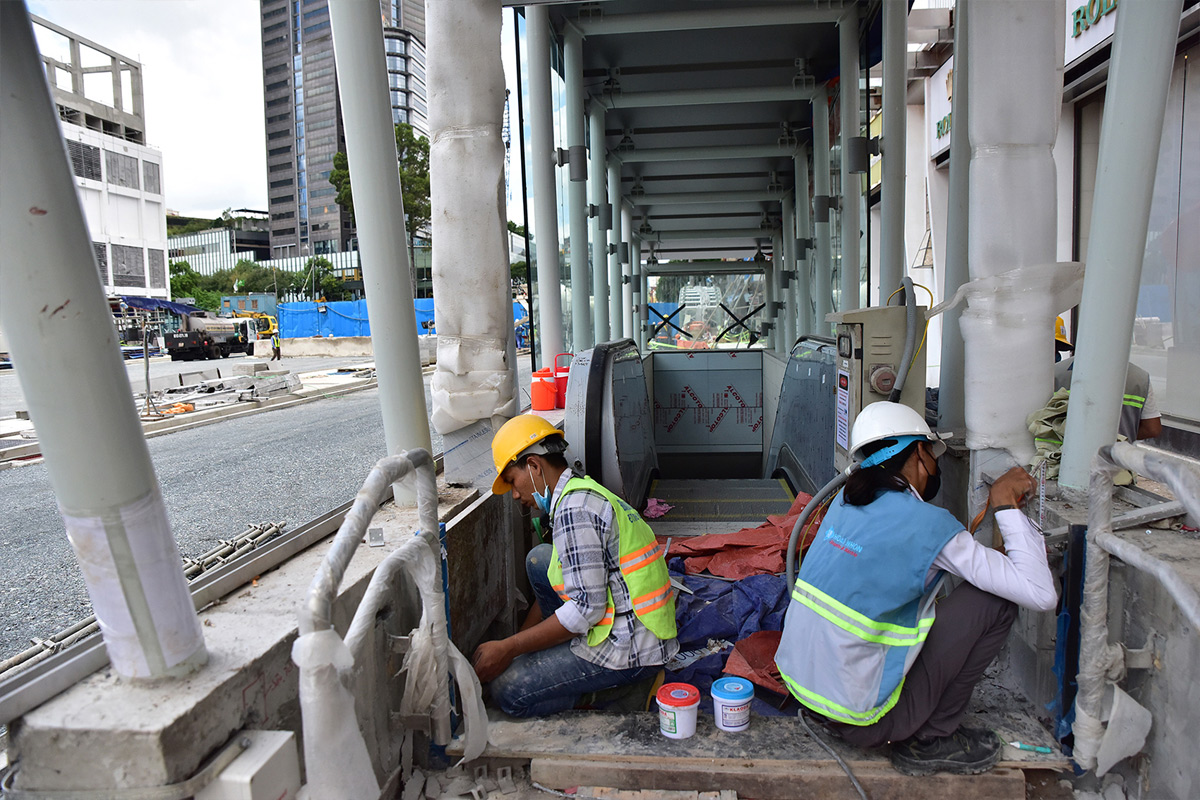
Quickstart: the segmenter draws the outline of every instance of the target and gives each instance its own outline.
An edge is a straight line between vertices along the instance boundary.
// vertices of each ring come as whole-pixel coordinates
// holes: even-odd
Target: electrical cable
[[[803,709],[796,715],[806,733],[828,753],[832,756],[842,769],[859,795],[864,800],[869,800],[868,796],[852,770],[836,751],[812,730],[807,721]]]

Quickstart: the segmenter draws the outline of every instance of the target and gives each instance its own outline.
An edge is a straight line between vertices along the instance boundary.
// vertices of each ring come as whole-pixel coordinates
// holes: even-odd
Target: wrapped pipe
[[[1108,642],[1108,583],[1110,554],[1116,555],[1129,565],[1153,575],[1167,591],[1194,630],[1200,630],[1200,596],[1171,566],[1112,533],[1113,476],[1120,468],[1128,469],[1167,484],[1194,517],[1200,514],[1200,476],[1181,459],[1126,443],[1119,443],[1101,449],[1093,460],[1088,497],[1088,539],[1081,617],[1080,648],[1073,758],[1083,770],[1097,767],[1097,756],[1105,731],[1101,718],[1104,688],[1108,674],[1118,674],[1123,661],[1123,649]]]
[[[796,577],[796,565],[797,547],[801,533],[808,520],[818,507],[839,490],[853,470],[853,466],[838,474],[821,489],[806,506],[796,522],[790,535],[786,556],[786,579],[789,592],[794,584]]]
[[[918,325],[915,292],[913,282],[910,277],[904,276],[900,282],[904,291],[906,310],[906,332],[905,345],[897,378],[893,389],[889,395],[889,401],[898,403],[914,356],[916,345],[916,334]]]

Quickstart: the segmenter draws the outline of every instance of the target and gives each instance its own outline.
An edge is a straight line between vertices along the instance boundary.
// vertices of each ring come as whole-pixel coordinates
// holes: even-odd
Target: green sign
[[[1075,9],[1072,13],[1072,38],[1076,38],[1082,33],[1088,30],[1102,18],[1115,10],[1119,0],[1090,0],[1086,4]]]
[[[936,123],[936,138],[939,139],[950,133],[951,129],[952,114],[948,114]]]

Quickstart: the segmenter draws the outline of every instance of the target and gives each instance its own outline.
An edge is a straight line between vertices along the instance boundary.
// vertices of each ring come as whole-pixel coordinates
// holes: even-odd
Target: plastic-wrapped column
[[[610,289],[610,323],[613,340],[630,337],[630,333],[623,310],[627,305],[624,296],[622,277],[622,263],[620,257],[620,244],[622,240],[622,224],[624,217],[621,198],[621,168],[619,160],[611,159],[608,165],[608,199],[611,228],[608,234],[609,253],[608,258]]]
[[[1056,261],[1056,173],[1051,149],[1056,137],[1062,89],[1062,38],[1055,0],[995,0],[972,5],[968,55],[970,61],[969,90],[973,105],[968,125],[972,150],[969,217],[971,277],[975,279]],[[985,307],[970,306],[959,318],[965,347],[965,413],[968,448],[1006,448],[1019,462],[1028,463],[1035,450],[1024,419],[1046,401],[1052,391],[1053,299],[1032,291],[1024,282],[997,288]]]
[[[814,219],[815,253],[814,287],[815,311],[814,330],[817,334],[828,336],[831,329],[826,317],[831,311],[832,281],[831,232],[827,213],[823,220]],[[828,97],[826,88],[822,85],[815,92],[812,103],[813,119],[813,196],[829,198],[830,190],[830,154]]]
[[[114,668],[124,677],[144,678],[186,674],[206,663],[207,653],[117,345],[110,312],[98,275],[93,248],[78,200],[40,58],[23,3],[0,3],[0,94],[5,99],[0,121],[0,169],[6,180],[0,228],[5,253],[0,265],[0,316],[46,462],[47,471]]]
[[[591,324],[590,297],[592,290],[588,277],[587,217],[587,182],[569,179],[567,184],[569,233],[571,242],[570,255],[572,338],[574,351],[584,350],[593,343],[594,332]],[[563,33],[564,55],[563,69],[566,92],[565,110],[567,143],[569,149],[576,152],[585,145],[584,124],[585,118],[582,55],[582,39],[578,29],[568,25]]]
[[[501,135],[504,89],[500,55],[501,17],[493,3],[480,0],[461,2],[431,0],[426,21],[429,52],[428,68],[431,139],[430,146],[434,292],[438,331],[438,358],[431,384],[432,422],[439,433],[449,433],[481,419],[515,415],[515,348],[504,201],[504,148]]]
[[[538,327],[541,346],[541,365],[552,365],[557,354],[565,351],[558,241],[557,201],[553,170],[554,141],[550,79],[550,32],[547,7],[534,4],[526,10],[529,72],[530,156],[528,167],[533,190],[534,210],[534,242],[538,275]],[[451,53],[460,52],[456,46]]]
[[[589,199],[596,212],[591,219],[591,237],[593,276],[594,339],[597,344],[610,339],[610,314],[608,274],[606,268],[606,243],[607,231],[603,228],[602,211],[605,203],[608,173],[605,167],[604,107],[598,102],[592,102],[589,111],[589,125],[590,159],[588,179]]]

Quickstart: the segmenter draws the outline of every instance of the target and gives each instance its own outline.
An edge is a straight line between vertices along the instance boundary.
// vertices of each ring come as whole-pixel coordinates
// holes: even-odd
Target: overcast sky
[[[189,216],[215,216],[227,208],[267,209],[260,26],[258,0],[28,0],[30,12],[142,64],[147,144],[163,151],[163,176],[167,209]],[[66,60],[58,37],[44,36],[36,25],[42,51]],[[512,34],[506,27],[504,41],[511,42]],[[506,51],[506,68],[511,58]]]

